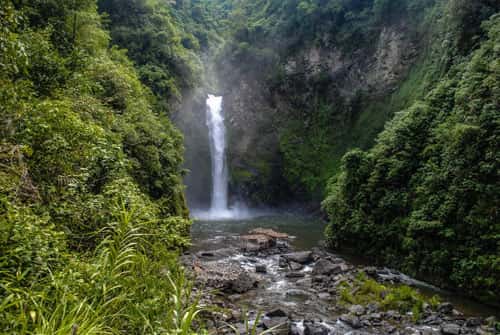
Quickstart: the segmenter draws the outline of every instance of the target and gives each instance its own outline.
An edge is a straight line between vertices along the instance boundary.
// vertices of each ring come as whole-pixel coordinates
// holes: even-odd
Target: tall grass
[[[182,335],[195,334],[195,326],[196,320],[203,309],[200,305],[200,297],[193,294],[193,285],[178,265],[172,253],[164,250],[161,245],[152,245],[149,240],[162,240],[150,237],[156,232],[148,230],[149,222],[143,220],[142,208],[123,201],[118,205],[108,226],[99,233],[103,238],[92,253],[67,252],[66,263],[57,268],[48,269],[45,275],[37,280],[29,279],[30,269],[21,269],[17,271],[10,271],[1,266],[6,262],[0,254],[0,334],[68,335],[141,334],[177,334]]]

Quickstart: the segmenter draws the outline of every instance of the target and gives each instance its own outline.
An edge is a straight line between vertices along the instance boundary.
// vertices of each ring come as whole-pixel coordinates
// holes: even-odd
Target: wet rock
[[[426,326],[425,326],[418,330],[420,335],[440,335],[440,333],[441,333],[439,329],[434,328]]]
[[[310,295],[309,293],[303,290],[297,289],[291,289],[286,292],[286,296],[291,297],[309,297]]]
[[[442,319],[437,315],[436,314],[432,314],[423,320],[422,323],[428,325],[438,325],[442,323]]]
[[[290,262],[289,263],[289,268],[293,271],[299,271],[303,269],[305,267],[302,264],[292,261]]]
[[[448,302],[444,302],[439,305],[437,309],[439,313],[446,314],[450,314],[452,313],[454,308],[452,304]]]
[[[304,335],[328,335],[329,331],[328,327],[321,323],[315,322],[306,322],[305,320],[304,325]]]
[[[383,318],[382,317],[381,313],[372,313],[368,315],[368,318],[371,320],[375,321],[379,321]]]
[[[385,317],[390,319],[399,320],[401,319],[401,316],[399,312],[392,310],[390,310],[385,313]]]
[[[349,308],[350,313],[354,314],[355,315],[360,316],[364,314],[365,312],[365,308],[363,306],[359,305],[354,305]]]
[[[323,300],[327,300],[331,298],[331,295],[330,294],[326,292],[323,292],[318,294],[318,298]]]
[[[305,277],[305,273],[299,272],[290,272],[286,274],[285,277],[290,278],[301,278]]]
[[[448,323],[450,324],[445,324],[441,326],[441,333],[445,335],[459,335],[460,333],[460,326],[456,324],[454,324]]]
[[[326,282],[328,278],[327,276],[321,275],[316,275],[318,276],[314,276],[312,280],[314,281],[312,282],[319,283]]]
[[[258,273],[267,273],[267,269],[266,265],[256,265],[255,267],[255,271]]]
[[[379,311],[380,307],[381,306],[377,303],[369,303],[366,307],[367,311],[370,313],[374,313],[378,311]]]
[[[242,246],[241,246],[244,251],[251,252],[260,251],[268,249],[276,246],[276,239],[266,235],[260,234],[252,234],[240,236],[240,240],[242,241]]]
[[[312,286],[312,282],[311,278],[304,278],[297,281],[296,280],[296,284],[297,286],[310,287]]]
[[[235,293],[244,293],[252,289],[257,285],[258,281],[247,273],[248,272],[243,272],[239,274],[239,275],[235,280],[231,282],[229,286],[226,290],[226,292]]]
[[[357,316],[350,314],[343,314],[339,319],[348,325],[355,329],[358,329],[362,327],[362,325],[359,318]]]
[[[289,236],[288,235],[283,233],[277,232],[271,229],[258,228],[253,230],[252,230],[248,233],[255,235],[265,235],[270,237],[274,239],[288,239]]]
[[[278,261],[278,265],[280,268],[284,268],[288,267],[288,263],[286,259],[284,257],[280,257]]]
[[[288,317],[288,315],[284,310],[277,308],[279,309],[275,309],[266,313],[265,316],[270,318],[281,317]]]
[[[289,333],[290,329],[290,323],[288,317],[283,317],[264,318],[262,322],[265,330],[273,329],[272,332],[274,334],[286,335]]]
[[[306,251],[304,252],[300,252],[290,253],[282,255],[288,262],[296,262],[302,264],[307,264],[313,261],[313,256],[311,251]]]
[[[334,275],[342,272],[342,268],[340,264],[335,264],[328,260],[324,259],[321,259],[315,263],[313,270],[313,275]]]
[[[481,318],[473,317],[475,318],[471,318],[467,319],[465,325],[468,327],[477,327],[481,325],[482,323],[482,322]]]

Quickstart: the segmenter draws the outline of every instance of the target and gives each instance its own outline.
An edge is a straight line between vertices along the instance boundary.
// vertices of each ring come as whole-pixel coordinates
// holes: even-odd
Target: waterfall
[[[209,131],[208,132],[211,161],[212,182],[211,203],[209,210],[202,210],[192,209],[191,212],[195,219],[204,220],[238,220],[252,217],[255,213],[249,210],[242,202],[236,203],[229,207],[228,198],[228,169],[226,163],[226,132],[222,104],[223,98],[219,96],[209,95],[206,101],[206,123]]]
[[[206,102],[207,106],[206,120],[209,131],[209,137],[211,157],[212,175],[212,192],[210,213],[215,216],[222,214],[228,210],[228,177],[226,163],[226,134],[224,122],[224,118],[222,108],[222,97],[209,95]]]

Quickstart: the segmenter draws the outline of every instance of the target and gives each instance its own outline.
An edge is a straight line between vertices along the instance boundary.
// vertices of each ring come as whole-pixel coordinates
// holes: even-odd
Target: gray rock
[[[331,298],[331,295],[329,293],[323,292],[318,294],[318,298],[323,300],[327,300]]]
[[[312,282],[311,278],[304,278],[296,281],[296,285],[301,286],[310,287],[312,286]]]
[[[286,335],[289,333],[290,329],[290,323],[288,317],[284,316],[286,317],[282,317],[264,318],[262,321],[264,328],[264,329],[268,330],[272,328],[274,328],[272,332],[274,334],[280,334]]]
[[[309,297],[310,295],[309,293],[303,290],[297,289],[291,289],[286,292],[286,296],[295,297]]]
[[[265,265],[256,265],[255,268],[256,272],[259,273],[267,273],[267,269]]]
[[[481,325],[482,323],[482,322],[481,318],[473,317],[475,318],[470,318],[466,320],[466,323],[465,323],[467,327],[477,327]]]
[[[312,252],[308,251],[304,251],[306,252],[299,252],[284,254],[283,257],[289,262],[296,262],[302,264],[307,264],[313,261],[313,257]]]
[[[225,290],[231,293],[244,293],[254,288],[258,282],[256,279],[251,276],[247,272],[243,272],[239,274],[239,275],[235,280],[231,282],[229,287]]]
[[[350,314],[343,314],[339,319],[344,322],[348,325],[355,329],[358,329],[362,327],[362,325],[359,318],[357,316]]]
[[[313,282],[317,283],[321,283],[327,281],[328,277],[323,275],[316,275],[318,276],[313,276]]]
[[[452,304],[448,302],[444,302],[439,305],[437,309],[438,311],[439,312],[445,314],[450,314],[452,313],[454,308]]]
[[[289,264],[290,269],[293,271],[299,271],[303,269],[305,267],[301,264],[293,261],[292,260]]]
[[[459,335],[460,333],[460,326],[456,324],[454,324],[448,323],[450,324],[445,324],[441,326],[441,330],[442,334],[447,335]]]
[[[350,313],[354,314],[358,316],[360,316],[364,314],[365,312],[365,308],[363,306],[359,305],[352,305],[349,309]]]
[[[442,323],[442,319],[437,315],[436,314],[432,314],[423,320],[422,323],[428,325],[439,325]]]
[[[281,309],[277,308],[279,309],[275,309],[266,313],[265,316],[270,317],[268,318],[282,317],[286,317],[289,315],[286,312]]]
[[[324,325],[320,323],[314,322],[304,322],[304,335],[328,335],[329,333],[329,329]]]
[[[422,329],[420,332],[421,335],[440,335],[440,331],[432,328],[425,328],[427,329]]]
[[[380,305],[379,304],[375,302],[376,303],[369,303],[366,307],[367,311],[371,313],[375,313],[375,312],[379,311],[380,307]]]
[[[286,274],[285,277],[290,278],[301,278],[305,277],[305,273],[299,272],[290,272]]]
[[[341,264],[335,264],[328,260],[324,259],[321,259],[315,263],[313,270],[313,275],[332,275],[337,274],[342,272],[342,268]]]
[[[278,265],[280,268],[284,268],[288,266],[288,262],[287,261],[284,257],[280,257],[278,261]]]
[[[401,316],[399,312],[392,310],[390,310],[386,312],[385,315],[387,318],[398,320],[401,319]]]
[[[378,321],[382,319],[381,313],[370,313],[372,314],[368,314],[370,315],[368,316],[370,320],[373,320]]]

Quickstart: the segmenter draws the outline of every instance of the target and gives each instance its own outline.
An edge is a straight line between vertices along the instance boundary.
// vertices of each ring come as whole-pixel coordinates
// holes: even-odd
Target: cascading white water
[[[212,169],[212,195],[210,212],[214,215],[218,215],[222,214],[228,210],[228,181],[225,155],[226,153],[226,136],[222,106],[222,97],[211,95],[209,95],[206,102],[207,106],[207,124],[209,131],[209,135]]]
[[[212,182],[211,205],[208,211],[193,209],[191,212],[194,218],[201,220],[235,220],[249,218],[257,214],[252,211],[251,213],[243,203],[236,203],[230,208],[228,202],[228,172],[226,164],[226,132],[222,104],[223,98],[219,96],[209,95],[206,102],[206,122],[209,132],[212,174]]]

